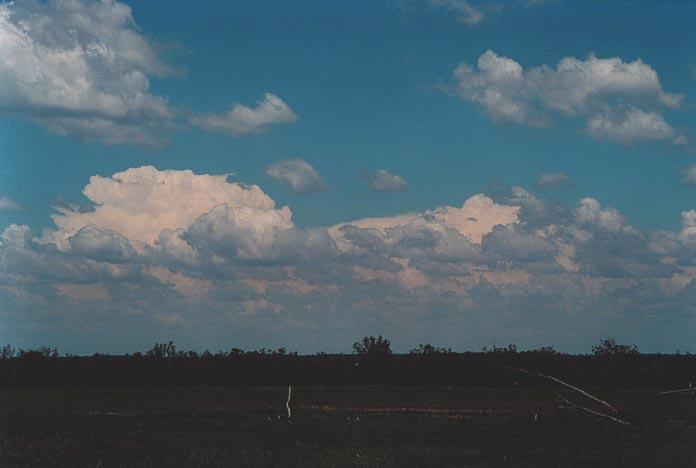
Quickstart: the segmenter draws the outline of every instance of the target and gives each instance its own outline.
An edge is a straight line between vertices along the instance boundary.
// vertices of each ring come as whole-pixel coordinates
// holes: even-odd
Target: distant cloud
[[[320,192],[326,190],[326,185],[323,179],[311,164],[301,159],[289,159],[279,161],[267,167],[265,172],[269,177],[290,187],[293,192],[302,194]]]
[[[556,0],[520,0],[523,4],[524,6],[529,7],[535,7],[555,3],[558,1]]]
[[[228,112],[221,114],[203,114],[191,118],[191,123],[205,130],[224,132],[236,136],[264,131],[270,125],[296,122],[297,117],[290,107],[279,97],[270,93],[266,93],[254,109],[240,104],[235,104]]]
[[[459,21],[469,26],[473,26],[483,21],[484,15],[482,10],[472,5],[471,1],[463,0],[429,0],[429,3],[434,6],[444,8],[455,12],[458,16]]]
[[[151,94],[149,76],[164,77],[176,72],[159,58],[152,44],[138,29],[129,6],[117,1],[51,1],[45,2],[21,1],[0,4],[0,110],[22,116],[38,122],[56,132],[112,144],[157,144],[162,142],[159,130],[172,124],[175,112],[164,98]]]
[[[504,10],[513,11],[515,7],[520,8],[528,8],[539,7],[557,2],[557,0],[518,0],[511,2],[506,2],[495,0],[419,0],[419,3],[425,3],[430,6],[436,8],[449,12],[461,23],[469,27],[477,25],[486,20],[490,16],[501,14]]]
[[[664,92],[656,71],[639,59],[627,63],[619,58],[601,58],[591,55],[585,61],[570,57],[563,58],[555,68],[544,65],[526,70],[516,61],[488,50],[479,57],[476,70],[467,64],[462,64],[455,70],[456,92],[463,100],[479,105],[494,121],[543,128],[551,125],[556,115],[567,118],[586,117],[587,133],[596,138],[611,140],[626,144],[648,140],[662,141],[678,145],[686,145],[687,139],[666,122],[662,114],[662,110],[679,108],[683,99],[683,95]]]
[[[0,211],[16,211],[21,209],[21,205],[20,205],[9,198],[10,197],[4,196],[0,196]]]
[[[380,168],[371,175],[371,186],[374,191],[379,192],[390,192],[401,191],[406,188],[406,183],[404,179],[398,175],[392,174]]]
[[[563,186],[570,186],[572,182],[570,178],[567,174],[561,173],[545,173],[540,176],[535,185],[539,188],[545,188]]]
[[[683,176],[683,180],[686,185],[696,186],[696,164],[693,164],[684,169]]]

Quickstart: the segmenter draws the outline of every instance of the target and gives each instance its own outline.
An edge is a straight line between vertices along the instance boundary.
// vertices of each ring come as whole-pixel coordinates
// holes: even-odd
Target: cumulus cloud
[[[607,231],[615,233],[620,231],[625,226],[625,219],[615,208],[607,208],[603,209],[600,203],[596,200],[592,198],[582,198],[575,212],[575,219],[581,225],[588,225],[595,226]]]
[[[696,245],[696,210],[689,210],[681,212],[681,217],[682,227],[679,233],[679,238],[688,246]]]
[[[21,209],[21,205],[17,203],[8,197],[6,196],[0,196],[0,211],[16,211]]]
[[[54,245],[37,242],[27,226],[19,226],[13,224],[6,228],[0,238],[0,283],[15,282],[25,287],[30,284],[45,283],[53,284],[57,282],[63,283],[84,284],[106,281],[138,281],[140,266],[97,261],[82,255],[61,250]]]
[[[506,262],[530,262],[546,260],[552,260],[558,248],[553,241],[544,236],[529,232],[517,225],[498,225],[493,227],[492,231],[483,238],[483,250],[492,255],[496,260]]]
[[[585,60],[565,56],[554,68],[544,65],[525,70],[517,61],[488,50],[479,57],[476,69],[467,64],[461,64],[455,69],[456,92],[463,100],[479,105],[494,121],[537,127],[548,127],[556,117],[583,117],[587,119],[587,131],[592,136],[628,144],[643,140],[660,140],[681,145],[686,144],[686,137],[675,130],[663,117],[662,111],[679,108],[683,99],[683,95],[665,92],[656,71],[639,59],[628,63],[619,58],[601,58],[591,55]]]
[[[646,112],[633,108],[616,116],[608,113],[594,115],[587,120],[587,132],[592,136],[599,139],[610,139],[629,145],[635,142],[646,140],[663,140],[670,141],[675,144],[685,144],[687,139],[682,135],[678,135],[672,127],[665,121],[663,116],[656,112]]]
[[[249,262],[280,263],[319,256],[321,252],[330,252],[332,244],[324,230],[298,230],[292,222],[290,210],[286,207],[279,210],[263,210],[247,206],[231,208],[227,205],[222,205],[199,217],[186,231],[181,237],[195,249],[209,252],[220,257]]]
[[[573,328],[568,343],[582,344],[581,334],[592,341],[609,325],[628,324],[638,315],[658,318],[663,311],[678,310],[683,317],[694,311],[693,286],[696,275],[696,210],[682,212],[682,227],[675,231],[648,231],[632,226],[626,216],[590,197],[566,208],[537,197],[521,187],[468,197],[460,207],[444,206],[416,213],[353,220],[328,227],[304,228],[293,223],[291,209],[279,206],[258,187],[233,182],[228,175],[196,174],[190,171],[160,170],[147,166],[91,178],[83,193],[95,204],[91,211],[56,207],[55,226],[37,237],[27,226],[10,225],[0,235],[0,299],[12,315],[0,311],[0,323],[5,327],[61,327],[80,336],[85,327],[113,337],[115,344],[132,330],[135,323],[160,331],[173,328],[186,335],[219,336],[223,346],[234,332],[256,342],[274,336],[279,345],[302,345],[288,338],[309,332],[332,338],[321,346],[349,341],[367,332],[357,325],[367,323],[404,340],[416,328],[437,341],[460,340],[460,330],[472,331],[468,339],[513,339],[523,345],[548,332],[550,327]]]
[[[515,186],[507,190],[502,191],[494,195],[497,201],[504,204],[519,207],[519,217],[524,219],[527,224],[535,225],[542,225],[547,223],[558,216],[557,207],[533,195],[523,187]]]
[[[135,23],[129,5],[113,0],[88,1],[76,0],[59,0],[40,2],[32,0],[0,4],[0,108],[7,112],[18,114],[39,122],[57,132],[113,144],[126,143],[151,144],[161,142],[157,130],[171,123],[175,112],[165,99],[151,93],[149,78],[169,76],[175,71],[160,59],[153,44],[143,36]]]
[[[403,191],[406,186],[405,180],[401,177],[395,174],[390,173],[380,168],[371,175],[371,186],[374,191],[379,192],[386,192]]]
[[[300,230],[292,223],[292,213],[288,207],[276,208],[274,201],[258,187],[231,182],[228,175],[195,174],[187,170],[159,170],[149,165],[115,173],[111,177],[93,176],[83,192],[94,204],[93,210],[79,210],[69,207],[57,207],[53,219],[56,229],[47,231],[39,241],[44,245],[54,245],[61,251],[74,253],[93,260],[114,263],[137,261],[136,256],[141,255],[147,262],[164,262],[182,267],[194,267],[202,256],[214,262],[216,258],[250,262],[280,262],[330,251],[331,242],[326,233],[320,230]]]
[[[403,225],[426,224],[435,227],[454,229],[472,243],[480,244],[483,235],[491,231],[494,226],[500,224],[510,224],[518,222],[519,206],[513,206],[496,204],[490,197],[480,194],[468,198],[461,208],[447,206],[441,207],[421,213],[381,218],[365,218],[352,221],[347,224],[364,229],[366,228],[384,232],[388,229]],[[331,227],[330,232],[335,233],[343,224]]]
[[[166,134],[178,126],[182,112],[171,105],[165,97],[154,94],[150,88],[150,79],[168,77],[182,73],[163,60],[156,44],[141,32],[128,5],[116,0],[54,0],[46,1],[24,0],[0,4],[0,111],[24,117],[39,123],[57,133],[110,144],[160,145],[167,142]],[[254,109],[237,103],[225,114],[202,114],[190,118],[190,123],[205,130],[225,132],[236,136],[263,131],[270,125],[294,122],[298,117],[283,100],[267,92]]]
[[[567,174],[561,173],[544,173],[540,175],[540,176],[535,185],[539,188],[562,187],[566,187],[572,185],[571,179]]]
[[[153,244],[165,229],[173,230],[190,226],[195,219],[219,205],[226,204],[233,208],[245,206],[262,210],[274,210],[275,202],[258,187],[228,182],[228,175],[195,174],[188,170],[159,170],[151,166],[143,166],[116,173],[109,177],[93,176],[83,190],[84,195],[95,205],[92,211],[77,210],[70,207],[57,207],[58,212],[51,217],[58,229],[49,234],[46,240],[62,246],[83,227],[88,226],[116,232],[135,244]]]
[[[288,159],[279,161],[267,167],[265,171],[267,176],[288,186],[293,192],[303,194],[320,192],[326,190],[326,184],[320,175],[311,164],[301,159]]]
[[[258,101],[256,107],[252,108],[239,104],[234,104],[228,112],[221,114],[202,114],[191,118],[191,123],[205,130],[224,132],[236,136],[263,131],[271,125],[297,122],[297,116],[289,106],[279,97],[270,93],[265,93],[262,100]]]

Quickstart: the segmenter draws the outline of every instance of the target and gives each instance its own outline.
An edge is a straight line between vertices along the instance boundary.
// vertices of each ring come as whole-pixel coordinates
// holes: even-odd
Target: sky
[[[302,352],[347,352],[362,335],[387,335],[398,352],[426,343],[462,350],[515,343],[524,350],[547,345],[567,352],[585,352],[608,335],[651,353],[696,350],[696,58],[693,2],[623,2],[411,0],[336,2],[246,2],[17,0],[0,3],[0,342],[24,348],[46,344],[72,354],[145,350],[155,341],[175,340],[182,349],[285,348]]]

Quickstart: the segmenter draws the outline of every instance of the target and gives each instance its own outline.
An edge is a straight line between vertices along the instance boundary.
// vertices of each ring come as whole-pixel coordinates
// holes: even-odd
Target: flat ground
[[[0,467],[147,467],[337,466],[442,467],[474,466],[583,467],[589,466],[664,467],[696,466],[696,398],[684,393],[658,397],[654,391],[597,392],[621,409],[620,416],[633,423],[628,427],[573,408],[562,408],[551,388],[531,389],[348,387],[293,387],[292,420],[285,419],[286,388],[253,387],[197,388],[118,388],[0,389]],[[566,392],[562,393],[575,401],[590,404]]]

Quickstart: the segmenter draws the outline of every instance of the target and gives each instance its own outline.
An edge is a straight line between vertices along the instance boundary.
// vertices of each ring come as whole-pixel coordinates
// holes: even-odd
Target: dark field
[[[253,387],[203,388],[4,389],[0,394],[0,466],[133,467],[336,466],[530,466],[628,466],[696,466],[696,399],[687,394],[656,396],[654,391],[597,392],[616,404],[632,426],[624,426],[571,408],[561,408],[552,389],[422,388],[374,387],[293,387],[292,418],[289,422],[285,416],[286,388]]]

